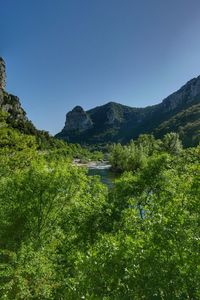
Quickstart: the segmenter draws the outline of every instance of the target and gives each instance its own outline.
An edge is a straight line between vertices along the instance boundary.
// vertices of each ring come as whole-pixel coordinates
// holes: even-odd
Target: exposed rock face
[[[4,97],[3,91],[4,90],[0,89],[0,108],[2,105]]]
[[[194,98],[200,95],[200,76],[197,76],[199,77],[193,79],[188,82],[180,89],[176,92],[164,99],[162,103],[163,108],[168,111],[171,111],[177,108],[178,106],[190,104],[189,103],[194,100]]]
[[[0,57],[0,89],[3,89],[4,91],[6,84],[6,75],[5,64],[4,60]]]
[[[120,123],[120,115],[116,114],[115,105],[115,103],[113,102],[109,102],[107,105],[106,113],[106,117],[107,119],[106,124],[111,125],[118,125],[116,124]]]
[[[4,60],[0,57],[0,110],[7,112],[7,122],[11,127],[16,128],[21,132],[29,134],[35,134],[38,132],[32,123],[28,119],[26,115],[26,113],[22,107],[20,101],[18,97],[8,93],[5,91],[6,85],[6,71],[5,64]]]
[[[56,135],[56,137],[72,142],[78,143],[97,144],[103,144],[111,142],[120,142],[125,143],[136,138],[141,134],[148,133],[153,133],[158,137],[162,137],[166,132],[173,131],[178,132],[187,146],[196,144],[198,143],[193,140],[198,141],[196,137],[200,131],[200,122],[199,118],[200,108],[200,75],[199,77],[192,79],[177,91],[166,98],[159,104],[143,108],[137,108],[125,106],[114,102],[110,102],[104,105],[97,107],[86,112],[81,107],[75,107],[69,114],[68,112],[64,130]]]
[[[6,83],[5,84],[6,76],[6,71],[5,64],[4,60],[0,57],[0,109],[10,114],[10,118],[15,118],[15,120],[20,119],[26,121],[27,121],[26,114],[22,107],[21,106],[19,98],[13,95],[9,94],[5,91]]]
[[[1,109],[6,112],[8,112],[10,116],[9,118],[13,118],[16,120],[20,120],[26,121],[28,120],[25,112],[21,106],[21,105],[20,101],[18,97],[7,93],[8,92],[2,91],[0,91],[0,109]]]
[[[66,115],[66,120],[65,125],[63,131],[75,131],[82,132],[92,128],[93,124],[92,120],[90,118],[86,112],[85,112],[81,106],[76,106],[75,108]]]
[[[3,90],[4,92],[5,86],[5,79],[6,77],[5,64],[4,60],[0,57],[0,108],[3,102],[4,96]]]

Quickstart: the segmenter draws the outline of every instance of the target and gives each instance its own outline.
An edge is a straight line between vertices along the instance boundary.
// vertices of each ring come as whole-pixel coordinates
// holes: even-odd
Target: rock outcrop
[[[158,137],[162,137],[166,132],[173,131],[178,132],[183,140],[183,143],[188,146],[197,144],[200,138],[198,138],[200,130],[200,122],[199,118],[200,108],[200,75],[199,77],[192,79],[177,91],[166,98],[159,104],[143,108],[137,108],[125,106],[118,103],[112,102],[108,103],[85,112],[82,108],[76,107],[70,112],[68,113],[64,129],[55,136],[57,137],[71,142],[91,144],[103,144],[111,142],[120,142],[125,143],[136,138],[141,134],[148,133],[153,133]],[[170,122],[174,124],[170,127]]]
[[[5,63],[3,59],[3,58],[0,57],[0,89],[1,89],[5,90],[6,84],[6,74]]]
[[[161,105],[162,105],[164,110],[168,111],[172,111],[181,106],[186,106],[195,100],[195,98],[199,96],[200,94],[200,76],[197,76],[199,77],[193,79],[188,82],[180,89],[163,100]]]
[[[9,94],[5,91],[6,85],[6,69],[4,60],[0,56],[0,109],[4,111],[9,113],[10,117],[16,120],[20,119],[26,121],[27,121],[26,114],[21,105],[19,98],[16,96]]]
[[[26,121],[28,120],[26,116],[26,113],[22,107],[20,101],[18,97],[8,93],[4,91],[0,91],[0,108],[4,111],[8,113],[9,113],[10,117],[16,120],[20,120],[19,119]]]
[[[89,116],[83,109],[81,106],[76,106],[73,110],[67,113],[66,118],[65,127],[64,125],[63,131],[67,132],[72,131],[83,132],[93,127],[93,123]]]
[[[37,130],[34,126],[31,121],[27,119],[26,113],[22,107],[20,101],[18,97],[8,93],[5,89],[6,89],[6,68],[4,60],[0,57],[0,110],[1,110],[8,113],[7,120],[8,125],[19,130],[20,131],[24,133],[31,134],[37,134]]]

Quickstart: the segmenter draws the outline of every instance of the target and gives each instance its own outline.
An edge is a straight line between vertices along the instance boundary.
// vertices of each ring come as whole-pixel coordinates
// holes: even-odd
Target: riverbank
[[[79,167],[85,167],[89,169],[98,169],[100,170],[107,169],[107,170],[111,168],[111,166],[108,161],[100,160],[102,161],[93,161],[83,162],[79,159],[74,159],[73,162],[73,164]]]

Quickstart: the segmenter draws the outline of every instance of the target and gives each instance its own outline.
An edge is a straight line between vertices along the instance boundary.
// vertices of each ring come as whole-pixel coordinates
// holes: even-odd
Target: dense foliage
[[[23,131],[21,132],[19,127],[15,128],[13,124],[14,123],[10,124],[9,119],[9,114],[4,112],[0,111],[0,149],[8,152],[12,149],[16,153],[20,148],[34,149],[39,151],[40,155],[45,155],[52,159],[61,158],[61,157],[70,159],[77,158],[81,159],[85,161],[90,160],[101,160],[103,157],[102,153],[95,149],[91,151],[86,148],[82,147],[78,144],[68,144],[49,135],[48,132],[35,130],[32,134],[24,134]],[[22,126],[27,126],[28,123]]]
[[[168,132],[173,131],[178,132],[183,142],[184,146],[198,145],[200,141],[200,104],[196,104],[192,106],[177,114],[168,120],[162,123],[155,131],[156,134],[162,136]]]
[[[155,139],[153,135],[149,135],[145,134],[142,135],[135,141],[132,140],[129,144],[124,146],[120,144],[115,144],[110,147],[110,155],[109,159],[113,169],[120,172],[127,171],[136,171],[143,168],[147,165],[148,159],[153,156],[157,155],[161,153],[167,153],[173,155],[179,155],[182,149],[182,144],[179,138],[178,134],[172,132],[165,135],[162,140]]]
[[[116,167],[125,172],[116,181],[110,190],[100,182],[98,177],[87,176],[86,170],[72,165],[71,159],[77,151],[88,151],[77,146],[58,144],[54,147],[42,151],[35,137],[24,135],[6,125],[4,115],[0,114],[0,274],[0,298],[9,300],[18,299],[92,299],[118,300],[125,299],[200,299],[200,228],[200,147],[183,150],[177,134],[168,134],[162,141],[155,140],[153,136],[142,136],[135,142],[131,142],[128,146],[114,145],[111,158]]]

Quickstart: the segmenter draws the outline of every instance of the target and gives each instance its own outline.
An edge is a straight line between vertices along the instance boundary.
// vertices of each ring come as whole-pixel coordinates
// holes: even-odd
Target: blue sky
[[[65,114],[76,105],[81,105],[85,110],[110,101],[115,101],[127,105],[140,107],[157,103],[176,90],[187,81],[200,74],[200,0],[194,0],[33,0],[0,0],[1,15],[0,20],[0,55],[5,59],[7,66],[7,90],[20,97],[21,102],[29,117],[38,128],[46,130],[53,134],[61,130],[65,121]]]

